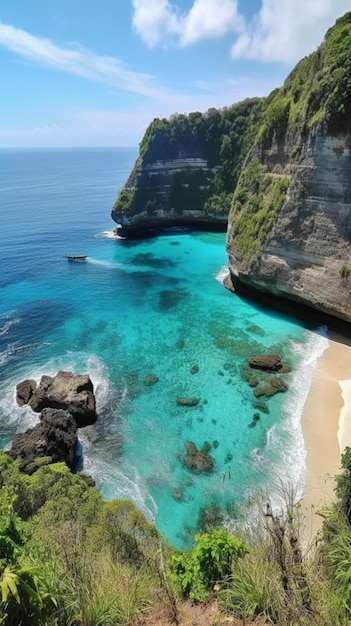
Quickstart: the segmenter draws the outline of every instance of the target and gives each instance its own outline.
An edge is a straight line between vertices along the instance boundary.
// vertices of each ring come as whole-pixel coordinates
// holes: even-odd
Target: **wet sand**
[[[306,520],[306,539],[313,540],[322,526],[322,519],[317,513],[323,506],[331,503],[335,497],[334,490],[335,485],[334,476],[340,472],[340,466],[341,454],[346,446],[351,446],[351,340],[331,331],[329,335],[329,346],[319,360],[304,409],[302,419],[302,425],[305,439],[307,472],[303,501],[303,508]]]

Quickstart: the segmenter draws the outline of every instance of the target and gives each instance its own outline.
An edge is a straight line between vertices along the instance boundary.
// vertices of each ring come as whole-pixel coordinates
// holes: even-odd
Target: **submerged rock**
[[[279,392],[283,392],[287,391],[288,386],[281,378],[276,377],[273,378],[265,384],[254,389],[254,395],[257,397],[265,396],[270,397],[274,395]]]
[[[153,374],[149,374],[144,380],[144,386],[150,386],[158,382],[159,381],[159,377],[157,375]]]
[[[197,406],[200,400],[198,399],[200,398],[191,398],[181,397],[177,397],[176,401],[178,406],[183,406],[192,407]]]
[[[214,460],[210,454],[206,451],[202,450],[198,450],[196,446],[193,442],[188,441],[186,444],[186,455],[184,458],[184,464],[188,469],[197,473],[209,472],[214,469]]]

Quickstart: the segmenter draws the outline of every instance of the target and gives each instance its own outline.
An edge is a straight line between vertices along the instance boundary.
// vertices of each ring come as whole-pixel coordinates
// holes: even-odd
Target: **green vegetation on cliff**
[[[233,199],[231,221],[235,234],[235,245],[242,257],[242,267],[246,264],[252,256],[260,254],[261,247],[267,234],[270,230],[277,215],[283,204],[290,181],[290,177],[267,172],[265,168],[259,164],[258,159],[253,159],[244,170],[237,186]]]
[[[265,101],[262,123],[258,135],[258,141],[269,142],[274,138],[281,139],[290,128],[297,127],[302,134],[306,133],[308,129],[323,122],[326,132],[344,132],[349,127],[351,108],[351,13],[348,13],[336,21],[335,25],[327,31],[324,41],[315,52],[301,60],[291,72],[280,89],[273,91]]]

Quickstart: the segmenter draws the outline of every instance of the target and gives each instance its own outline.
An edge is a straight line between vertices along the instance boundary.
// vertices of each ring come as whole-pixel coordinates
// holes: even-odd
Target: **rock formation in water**
[[[346,13],[327,33],[324,41],[317,51],[300,61],[280,89],[276,89],[266,98],[248,100],[219,111],[211,109],[205,114],[176,115],[168,120],[153,120],[140,144],[140,154],[129,179],[117,198],[112,214],[123,235],[131,236],[164,226],[224,226],[228,219],[227,250],[231,285],[237,290],[258,298],[266,297],[301,304],[351,323],[351,13]]]
[[[77,427],[83,427],[94,423],[97,419],[96,410],[96,406],[92,381],[87,374],[75,375],[72,372],[60,371],[54,377],[43,375],[38,386],[35,380],[29,379],[21,382],[16,386],[17,401],[20,406],[27,404],[36,412],[40,412],[45,408],[50,408],[67,410],[73,417],[77,423]]]
[[[42,411],[40,418],[40,423],[22,433],[15,434],[9,454],[13,458],[19,461],[20,471],[31,474],[36,470],[43,465],[59,462],[65,462],[71,470],[75,470],[76,464],[77,428],[76,422],[70,413],[61,409],[53,409],[47,408]]]
[[[65,462],[71,470],[75,470],[77,463],[77,429],[94,423],[97,418],[93,383],[87,374],[75,375],[71,372],[59,371],[54,377],[43,375],[38,385],[34,379],[28,379],[21,382],[16,386],[16,395],[17,403],[21,406],[27,404],[36,412],[40,412],[40,422],[34,427],[16,435],[13,440],[9,454],[19,461],[21,472],[32,473],[43,465],[59,462]]]

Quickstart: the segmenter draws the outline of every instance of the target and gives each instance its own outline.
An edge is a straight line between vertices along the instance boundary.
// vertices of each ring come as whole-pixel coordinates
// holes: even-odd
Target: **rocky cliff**
[[[211,109],[203,114],[198,112],[188,115],[175,115],[168,119],[156,119],[150,124],[141,143],[139,156],[127,182],[120,192],[112,211],[112,217],[119,225],[121,235],[132,236],[160,227],[195,225],[201,227],[226,229],[232,195],[243,160],[251,144],[252,122],[259,114],[260,99],[250,99],[221,111]]]
[[[176,115],[169,120],[153,120],[140,145],[140,154],[129,180],[119,194],[111,215],[126,236],[162,226],[195,225],[209,227],[227,225],[227,250],[230,275],[234,288],[250,294],[270,296],[305,305],[351,323],[351,24],[351,13],[346,13],[327,33],[324,41],[316,52],[303,59],[290,74],[281,88],[273,91],[267,98],[248,100],[220,111],[213,109],[204,114]]]
[[[347,13],[329,30],[323,43],[317,51],[302,61],[287,79],[283,87],[272,94],[267,100],[260,127],[250,154],[241,172],[234,195],[228,223],[227,250],[232,281],[236,289],[252,293],[256,291],[298,302],[351,323],[351,45],[351,14]]]

